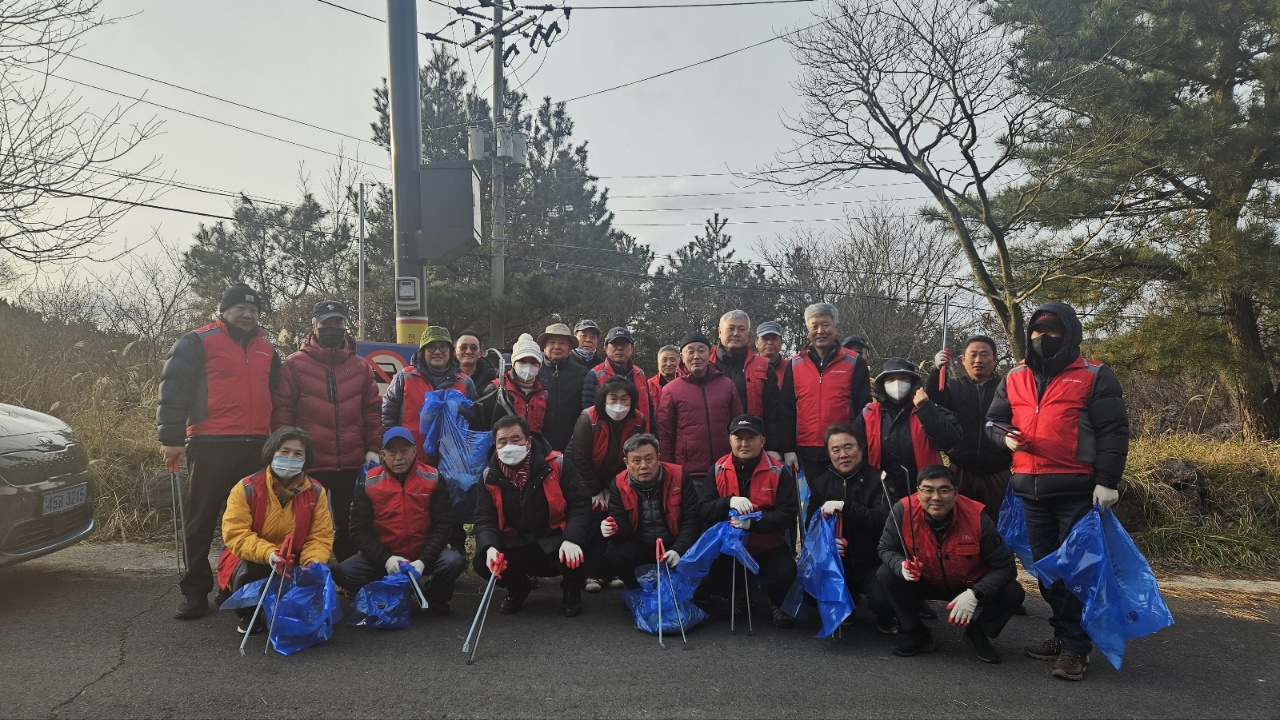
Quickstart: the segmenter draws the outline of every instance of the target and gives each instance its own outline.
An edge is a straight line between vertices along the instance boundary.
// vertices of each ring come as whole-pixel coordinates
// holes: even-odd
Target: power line
[[[329,0],[317,0],[317,2],[354,15],[381,23],[385,24],[386,20],[336,3]],[[417,34],[428,40],[440,41],[448,44],[457,45],[458,43],[452,40],[442,37],[437,33],[433,33],[422,31],[416,31]],[[466,11],[436,0],[429,0],[450,9],[460,14],[471,14]]]
[[[587,5],[563,5],[559,6],[545,5],[523,5],[517,6],[523,9],[549,11],[562,10],[574,11],[583,10],[637,10],[660,9],[688,9],[730,7],[782,4],[809,3],[815,0],[740,0],[731,2],[713,3],[668,4],[640,5],[593,6]]]
[[[612,212],[720,212],[730,210],[747,210],[804,207],[835,206],[876,202],[878,201],[873,198],[842,201],[829,201],[809,203],[784,203],[760,205],[678,208],[649,208],[615,209]],[[902,201],[930,199],[928,195],[895,199]]]
[[[746,190],[715,192],[636,195],[609,195],[610,199],[639,199],[700,197],[775,194],[786,194],[796,192],[791,188],[770,190]],[[813,189],[807,192],[830,192],[854,189],[873,189],[904,186],[917,185],[918,181],[907,181],[898,183],[888,183],[872,185],[847,185]]]
[[[360,11],[331,2],[328,0],[316,0],[320,3],[361,17],[376,21],[381,23],[385,23],[385,19],[370,15]]]

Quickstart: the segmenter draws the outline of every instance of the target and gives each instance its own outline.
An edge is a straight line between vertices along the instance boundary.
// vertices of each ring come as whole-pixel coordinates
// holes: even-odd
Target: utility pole
[[[420,94],[416,0],[387,0],[387,22],[389,46],[389,72],[388,77],[390,132],[393,176],[395,297],[397,306],[396,339],[397,343],[418,344],[427,327],[425,268],[418,263],[415,250],[418,245],[422,228],[421,193],[421,98]]]
[[[365,220],[366,205],[365,182],[359,182],[359,245],[358,268],[358,339],[364,341],[366,336],[365,323],[365,251],[366,243]]]
[[[491,299],[490,346],[504,349],[504,319],[500,309],[504,293],[505,277],[505,235],[506,213],[505,188],[505,162],[500,151],[507,132],[503,125],[503,101],[505,93],[504,62],[503,1],[493,2],[493,34],[492,38],[493,54],[493,98],[493,136],[495,149],[492,167],[492,198]]]

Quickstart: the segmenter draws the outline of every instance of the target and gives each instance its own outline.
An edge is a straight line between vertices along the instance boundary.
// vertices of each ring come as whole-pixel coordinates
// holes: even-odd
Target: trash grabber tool
[[[184,504],[182,496],[182,486],[179,473],[180,469],[180,460],[167,467],[169,473],[171,486],[171,509],[173,522],[175,542],[175,551],[178,575],[185,576],[189,567],[189,561],[185,535],[185,528],[186,522]]]
[[[731,577],[731,633],[736,635],[736,582],[738,562],[735,558],[731,560],[732,564]]]
[[[909,560],[911,559],[910,554],[907,550],[901,527],[893,513],[892,503],[888,513],[898,535],[905,557]],[[881,471],[880,482],[887,502],[890,496],[889,495],[885,481],[888,473]],[[904,513],[905,511],[905,503],[904,505]]]
[[[684,625],[677,598],[674,589],[671,569],[668,567],[663,559],[666,553],[663,542],[660,538],[656,540],[657,546],[657,554],[659,558],[659,594],[660,596],[661,573],[664,569],[666,571],[669,590],[671,595],[672,603],[681,633],[684,649],[687,649],[687,638]]]
[[[660,647],[665,648],[665,644],[663,640],[662,609],[662,599],[661,586],[662,582],[661,565],[663,564],[662,557],[662,541],[659,537],[656,542],[658,559],[655,569],[656,579],[657,619],[657,634]]]
[[[492,573],[483,594],[470,630],[464,642],[463,652],[469,654],[466,664],[473,664],[481,635],[496,584],[497,575]]]
[[[263,588],[248,627],[249,631],[245,632],[239,647],[240,656],[245,656],[245,650],[250,633],[256,624],[266,595],[270,585],[274,572],[273,570],[273,574],[268,576],[265,580]]]
[[[428,609],[428,602],[418,582],[409,571],[407,563],[401,565],[403,573],[409,576],[410,582],[418,597],[421,611]]]
[[[293,533],[288,533],[281,544],[280,553],[282,561],[279,565],[280,578],[279,587],[274,603],[272,616],[268,630],[267,641],[264,647],[264,654],[267,654],[271,644],[271,639],[278,614],[279,605],[284,592],[285,581],[288,577],[289,568],[292,563],[293,546]]]
[[[753,636],[753,622],[751,614],[751,603],[749,585],[749,579],[750,573],[743,564],[743,574],[744,596],[746,600],[746,613],[748,628],[748,636]]]
[[[948,349],[948,320],[950,296],[944,294],[944,303],[942,325],[942,345],[944,351]],[[938,391],[945,390],[947,371],[947,367],[941,367],[939,370]]]

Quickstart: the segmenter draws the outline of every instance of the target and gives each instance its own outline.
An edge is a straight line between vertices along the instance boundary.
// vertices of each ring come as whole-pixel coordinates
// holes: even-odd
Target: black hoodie
[[[952,412],[930,399],[918,407],[914,407],[914,396],[922,384],[919,375],[913,371],[906,371],[912,377],[912,387],[902,401],[896,401],[888,397],[884,387],[886,373],[883,369],[872,383],[872,396],[880,403],[881,423],[881,468],[888,474],[888,486],[892,496],[890,500],[894,503],[904,495],[914,491],[919,470],[915,457],[909,421],[913,407],[932,448],[940,452],[960,444],[963,439],[963,430]],[[860,412],[852,423],[865,448],[867,444],[864,414]]]

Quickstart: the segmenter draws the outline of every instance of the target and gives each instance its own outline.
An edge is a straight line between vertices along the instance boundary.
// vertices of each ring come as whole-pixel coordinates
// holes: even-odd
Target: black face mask
[[[317,338],[320,345],[325,348],[338,348],[345,345],[346,337],[346,330],[343,328],[331,327],[321,327],[316,332]]]
[[[1031,343],[1033,351],[1042,358],[1046,359],[1050,359],[1056,356],[1063,346],[1063,338],[1058,338],[1046,334],[1032,339]]]

